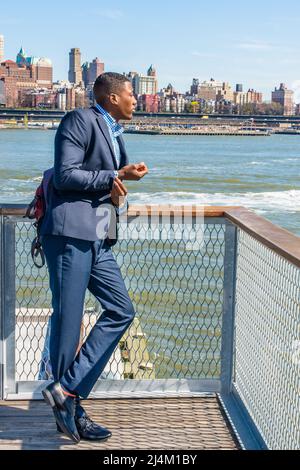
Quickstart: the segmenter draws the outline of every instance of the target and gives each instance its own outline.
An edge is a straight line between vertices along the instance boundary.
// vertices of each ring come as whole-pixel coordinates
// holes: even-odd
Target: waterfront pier
[[[242,207],[212,206],[131,206],[127,218],[119,223],[119,241],[113,250],[121,269],[136,311],[136,321],[119,346],[88,400],[84,404],[92,418],[112,430],[113,436],[105,442],[92,444],[83,441],[76,445],[65,437],[57,434],[51,410],[42,400],[41,391],[48,381],[38,379],[44,347],[51,302],[46,268],[37,269],[31,260],[30,247],[34,234],[32,222],[24,217],[25,205],[7,205],[1,206],[1,354],[0,449],[233,449],[299,449],[300,417],[299,409],[300,253],[300,238]],[[101,310],[92,296],[86,295],[83,340]]]

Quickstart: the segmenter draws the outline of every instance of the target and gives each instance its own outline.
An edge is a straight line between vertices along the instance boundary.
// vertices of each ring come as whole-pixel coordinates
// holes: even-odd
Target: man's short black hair
[[[118,93],[125,83],[130,81],[125,75],[114,72],[105,72],[98,76],[94,84],[93,90],[96,101],[101,104],[101,102],[105,101],[106,97],[112,93]]]

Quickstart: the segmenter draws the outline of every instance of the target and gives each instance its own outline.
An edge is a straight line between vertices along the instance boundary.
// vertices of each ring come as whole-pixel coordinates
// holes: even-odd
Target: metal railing
[[[238,235],[238,254],[236,296],[236,364],[234,384],[239,395],[257,424],[259,430],[269,448],[300,449],[300,429],[299,425],[300,401],[300,269],[240,229]]]
[[[126,222],[119,224],[119,243],[112,249],[119,264],[136,311],[136,317],[119,344],[93,390],[92,397],[171,396],[197,396],[216,392],[244,448],[300,448],[299,396],[300,331],[300,239],[243,208],[220,207],[186,208],[178,207],[133,206],[130,210]],[[40,398],[40,392],[51,375],[47,345],[49,334],[51,311],[51,298],[46,267],[37,270],[31,259],[30,246],[34,233],[31,222],[23,218],[24,206],[8,206],[1,208],[1,395],[3,399]],[[88,292],[83,313],[82,342],[101,313],[101,308]],[[154,207],[156,216],[154,224],[151,214]],[[164,216],[170,216],[167,224]]]

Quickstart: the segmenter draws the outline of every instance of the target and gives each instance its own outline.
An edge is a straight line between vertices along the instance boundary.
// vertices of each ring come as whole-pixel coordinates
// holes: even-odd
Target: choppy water
[[[130,191],[130,201],[140,203],[204,204],[213,205],[242,205],[253,209],[273,222],[284,227],[300,236],[300,136],[244,137],[182,136],[154,136],[124,135],[131,162],[145,161],[150,169],[149,174],[141,182],[130,182],[126,185]],[[21,130],[0,130],[0,202],[11,203],[24,203],[30,201],[44,169],[53,165],[53,141],[55,135],[53,131]]]

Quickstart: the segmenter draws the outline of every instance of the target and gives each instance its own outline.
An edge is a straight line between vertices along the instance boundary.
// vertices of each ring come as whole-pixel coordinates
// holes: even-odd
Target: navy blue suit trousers
[[[65,389],[78,395],[83,398],[87,398],[95,383],[102,372],[123,335],[134,319],[135,312],[120,271],[107,240],[88,241],[66,236],[48,234],[42,236],[42,244],[46,259],[49,272],[53,311],[51,319],[50,357],[54,380],[59,381]],[[83,313],[86,288],[90,291],[101,304],[103,311],[77,355],[76,354],[80,337],[80,330]]]

